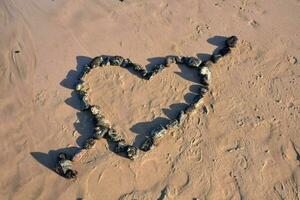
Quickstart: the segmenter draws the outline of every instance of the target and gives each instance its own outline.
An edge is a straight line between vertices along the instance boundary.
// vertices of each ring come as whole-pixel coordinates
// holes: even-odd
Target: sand
[[[40,1],[26,0],[1,0],[0,5],[0,122],[0,184],[0,199],[49,199],[122,200],[141,199],[150,200],[159,199],[299,199],[300,181],[300,134],[300,0],[274,0],[265,1],[251,0],[232,1],[162,0],[108,0],[87,1],[47,0]],[[208,114],[200,109],[178,130],[171,133],[163,139],[157,148],[147,153],[143,153],[133,162],[112,152],[104,139],[96,143],[96,147],[87,152],[75,166],[79,173],[77,180],[67,180],[54,173],[55,156],[59,152],[75,153],[92,132],[92,123],[89,115],[80,111],[80,100],[73,90],[75,81],[82,66],[98,55],[122,55],[150,68],[167,55],[197,56],[204,59],[230,35],[237,35],[240,39],[237,47],[227,56],[211,68],[212,82],[204,101]],[[129,141],[138,145],[152,128],[171,119],[192,100],[198,87],[195,71],[174,65],[149,81],[142,80],[125,69],[117,68],[98,69],[87,77],[91,101],[100,106],[116,129]]]

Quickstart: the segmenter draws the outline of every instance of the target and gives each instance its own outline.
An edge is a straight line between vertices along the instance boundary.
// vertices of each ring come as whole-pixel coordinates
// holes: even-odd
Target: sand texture
[[[0,0],[0,7],[0,200],[74,200],[78,199],[91,200],[194,200],[199,199],[236,200],[245,199],[300,200],[300,25],[300,0],[270,0],[266,1],[252,0],[123,0],[95,0],[91,1],[75,0]],[[95,147],[88,151],[74,165],[79,174],[77,180],[68,180],[60,176],[53,170],[58,152],[77,153],[84,141],[94,133],[90,114],[81,111],[82,105],[74,89],[79,72],[94,57],[100,55],[120,55],[127,57],[149,69],[162,61],[164,56],[171,55],[193,56],[205,59],[231,35],[237,35],[239,39],[237,47],[219,62],[211,67],[212,79],[208,92],[204,98],[204,105],[177,130],[169,133],[160,143],[158,147],[146,153],[141,152],[138,158],[133,161],[113,153],[105,139],[98,141]],[[139,146],[152,129],[176,117],[193,99],[199,89],[196,70],[174,65],[148,81],[140,79],[128,70],[116,67],[94,69],[86,78],[90,101],[100,106],[114,128],[128,141]]]

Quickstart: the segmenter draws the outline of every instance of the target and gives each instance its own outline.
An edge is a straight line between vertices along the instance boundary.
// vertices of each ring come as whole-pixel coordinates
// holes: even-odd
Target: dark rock
[[[114,56],[110,58],[110,64],[115,66],[119,66],[123,63],[124,59],[123,57],[119,56]]]
[[[116,147],[114,148],[114,152],[117,153],[127,152],[127,145],[124,139],[120,139],[122,140],[118,141]]]
[[[96,141],[94,138],[91,138],[87,140],[86,141],[83,147],[85,149],[90,149],[95,145]]]
[[[178,122],[180,126],[183,124],[187,117],[187,116],[184,111],[181,111],[180,114],[179,113],[177,120],[178,118]]]
[[[131,145],[128,145],[127,148],[127,155],[129,159],[134,160],[137,156],[138,151],[137,148]]]
[[[105,136],[106,139],[110,142],[118,142],[122,140],[121,136],[117,134],[116,130],[114,129],[109,129],[109,130]]]
[[[183,64],[183,61],[185,57],[177,56],[176,57],[176,64]]]
[[[77,177],[78,172],[76,170],[68,169],[65,174],[65,178],[72,179]]]
[[[154,148],[154,141],[152,137],[147,137],[143,144],[142,145],[140,149],[143,151],[148,151]]]
[[[130,67],[130,66],[132,62],[131,63],[130,59],[126,58],[126,60],[125,58],[120,66],[126,68]]]
[[[165,126],[167,127],[165,128],[170,129],[175,128],[179,128],[179,123],[177,119],[173,120]]]
[[[67,155],[64,153],[59,153],[57,159],[59,161],[67,159]]]
[[[94,132],[93,138],[98,139],[99,139],[103,138],[108,131],[109,129],[105,127],[96,127],[95,130],[95,134]]]
[[[165,65],[166,67],[170,67],[172,64],[176,64],[176,60],[177,56],[169,56],[166,58]]]
[[[185,64],[190,67],[198,68],[201,64],[203,62],[199,59],[194,57],[185,57],[184,60],[184,64]]]
[[[103,60],[101,64],[99,65],[101,66],[105,66],[110,65],[110,57],[106,56],[102,56]]]
[[[55,171],[60,175],[64,177],[69,179],[74,178],[76,178],[77,174],[77,171],[72,169],[72,161],[68,159],[66,154],[64,153],[60,153],[57,158],[58,162],[56,168],[55,166]]]
[[[232,37],[228,37],[225,42],[228,47],[232,48],[236,47],[237,41],[238,43],[238,38],[235,36],[230,36]]]
[[[94,59],[90,62],[89,67],[92,68],[100,66],[103,61],[103,57],[101,56],[97,56],[99,57],[92,58]]]

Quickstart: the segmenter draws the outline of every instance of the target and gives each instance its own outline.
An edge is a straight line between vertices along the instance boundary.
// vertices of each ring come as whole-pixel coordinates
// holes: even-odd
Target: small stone
[[[119,66],[123,63],[124,59],[123,57],[119,56],[114,56],[110,58],[110,64],[115,66]]]
[[[201,75],[206,76],[206,77],[208,81],[208,83],[211,79],[211,73],[208,67],[203,67],[200,72]]]
[[[223,57],[224,56],[230,53],[231,51],[229,47],[223,47],[223,48],[219,50],[219,55],[220,53]]]
[[[76,85],[76,91],[79,91],[83,89],[83,84],[80,83]]]
[[[181,56],[176,56],[175,60],[176,58],[176,64],[183,64],[183,60],[185,60],[182,58],[186,58]]]
[[[115,129],[109,129],[109,130],[105,136],[109,142],[118,142],[122,140],[121,136],[117,134],[117,133]]]
[[[187,116],[184,111],[181,111],[178,117],[178,122],[180,126],[183,124],[187,117]]]
[[[142,70],[144,69],[142,68],[141,65],[134,63],[131,64],[131,65],[134,70],[138,72]]]
[[[58,161],[67,159],[67,155],[64,153],[59,153],[57,158],[58,160]]]
[[[200,59],[193,57],[189,57],[184,59],[184,64],[188,65],[186,66],[197,68],[201,65],[202,61]]]
[[[91,112],[93,115],[97,115],[100,114],[100,107],[98,106],[94,106],[96,105],[90,107]]]
[[[152,136],[154,140],[162,138],[166,133],[167,131],[164,127],[160,127],[151,131],[151,136]]]
[[[103,61],[103,57],[99,56],[97,57],[96,57],[90,62],[89,67],[92,68],[100,66]]]
[[[126,58],[126,60],[125,58],[120,66],[126,68],[130,67],[130,66],[132,62],[131,63],[130,59]]]
[[[222,57],[222,55],[220,54],[213,54],[211,57],[211,61],[214,63],[218,62]]]
[[[147,137],[143,144],[142,143],[141,150],[146,151],[148,151],[154,148],[154,141],[152,137]]]
[[[83,105],[83,110],[85,110],[89,109],[90,106],[88,102],[88,97],[86,94],[85,97],[84,95],[82,99]]]
[[[204,87],[200,87],[199,91],[199,95],[202,96],[208,91],[208,89]]]
[[[228,47],[232,48],[236,47],[237,41],[238,43],[238,38],[235,36],[230,36],[232,37],[228,37],[225,42]]]
[[[72,179],[77,177],[78,172],[74,170],[70,169],[68,169],[65,174],[65,178]]]
[[[142,75],[141,76],[145,78],[146,76],[147,78],[147,71],[144,69],[143,69],[138,72]]]
[[[169,56],[166,58],[165,65],[166,67],[170,67],[172,64],[176,64],[176,56]]]
[[[58,160],[57,166],[55,167],[55,171],[60,175],[64,177],[69,179],[74,178],[76,178],[77,174],[77,171],[72,169],[72,161],[67,159],[67,155],[64,153],[60,153],[58,156],[57,160]]]
[[[127,152],[127,145],[124,139],[120,139],[122,140],[118,141],[116,146],[114,150],[115,153]]]
[[[98,139],[100,139],[104,137],[107,132],[108,134],[108,131],[109,129],[105,127],[96,127],[95,130],[95,134],[94,132],[93,138]]]
[[[97,141],[93,138],[91,138],[87,140],[86,141],[83,147],[85,149],[91,149],[93,146],[94,148],[94,146],[96,142]]]
[[[176,119],[174,120],[173,120],[169,123],[166,125],[167,130],[168,129],[179,128],[179,123],[177,119]]]
[[[136,147],[129,145],[127,147],[127,154],[128,158],[132,160],[136,159],[137,155],[138,152]]]
[[[103,60],[100,65],[101,66],[105,66],[110,65],[110,58],[107,56],[102,56]]]
[[[297,62],[297,58],[293,56],[288,56],[287,58],[289,63],[294,64],[298,63]]]
[[[157,74],[162,71],[165,67],[163,64],[157,64],[159,65],[155,65],[152,71],[152,76],[156,74]]]

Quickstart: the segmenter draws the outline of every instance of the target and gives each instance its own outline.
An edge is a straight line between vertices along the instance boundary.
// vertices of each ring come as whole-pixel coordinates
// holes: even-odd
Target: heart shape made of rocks
[[[83,147],[84,151],[85,151],[93,147],[97,141],[103,138],[110,142],[116,144],[113,151],[118,154],[123,154],[130,159],[133,160],[138,156],[138,148],[133,145],[127,143],[123,137],[113,128],[101,111],[99,105],[93,105],[89,98],[87,90],[85,89],[86,79],[87,75],[92,72],[96,68],[108,66],[119,66],[135,72],[141,79],[149,80],[166,68],[171,66],[173,64],[182,65],[196,69],[199,76],[199,82],[200,89],[198,95],[196,95],[192,103],[185,109],[180,112],[176,119],[171,120],[164,126],[160,125],[160,126],[152,130],[150,134],[139,148],[141,150],[146,152],[152,149],[159,144],[159,142],[170,130],[174,130],[180,128],[187,118],[199,108],[203,102],[203,98],[209,88],[209,84],[211,79],[210,66],[217,62],[221,58],[231,52],[231,48],[235,47],[238,40],[236,36],[231,36],[226,39],[224,47],[219,50],[218,53],[211,55],[210,59],[202,62],[199,58],[191,57],[169,56],[165,58],[165,62],[161,64],[155,65],[151,71],[148,71],[140,65],[133,62],[130,59],[119,56],[96,56],[88,65],[84,66],[84,71],[80,74],[78,83],[75,90],[77,91],[80,96],[83,103],[83,110],[86,111],[91,112],[95,123],[94,133],[91,138],[87,139]],[[58,156],[58,161],[56,169],[57,173],[67,178],[74,178],[77,176],[77,172],[72,169],[72,161],[80,159],[82,153],[80,152],[71,158],[70,158],[64,153],[60,153]]]

